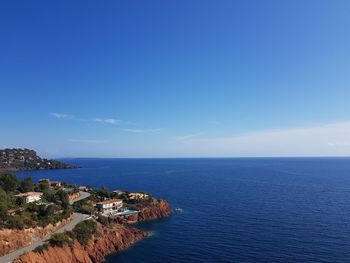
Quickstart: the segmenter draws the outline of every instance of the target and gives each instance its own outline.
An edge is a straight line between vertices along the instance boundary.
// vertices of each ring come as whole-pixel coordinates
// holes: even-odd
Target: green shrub
[[[42,181],[41,181],[36,185],[35,190],[35,191],[44,192],[47,190],[49,190],[50,186],[49,187],[49,182],[45,180]]]
[[[16,175],[15,174],[5,173],[4,174],[0,174],[0,185],[6,192],[10,192],[15,191],[18,186],[19,182]]]
[[[7,222],[6,221],[6,226],[7,228],[16,229],[23,229],[25,225],[21,217],[17,216],[9,216]]]
[[[32,251],[36,253],[41,253],[46,250],[48,249],[48,244],[44,244],[42,245],[37,247]]]
[[[95,221],[90,220],[86,220],[77,224],[73,230],[74,233],[79,243],[85,246],[89,243],[88,242],[92,236],[96,231],[96,229],[97,225]]]
[[[85,200],[85,199],[74,203],[73,206],[75,210],[75,211],[86,214],[91,214],[95,211],[94,204],[91,200]]]
[[[99,215],[97,219],[98,222],[105,226],[111,225],[109,224],[114,220],[110,218],[105,216]]]
[[[66,234],[72,239],[77,239],[76,234],[72,231],[67,231]]]
[[[63,233],[54,233],[51,237],[50,242],[52,245],[62,247],[66,244],[69,244],[71,240],[70,241],[70,237],[67,234]]]
[[[22,192],[28,192],[33,190],[33,185],[32,178],[31,176],[27,176],[27,177],[23,179],[20,183],[19,190]]]
[[[99,190],[96,190],[96,194],[99,196],[106,198],[111,198],[112,192],[111,193],[107,187],[103,187]]]

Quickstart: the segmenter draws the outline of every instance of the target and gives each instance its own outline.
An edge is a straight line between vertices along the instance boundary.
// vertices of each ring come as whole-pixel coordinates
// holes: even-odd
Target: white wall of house
[[[41,200],[41,196],[39,195],[33,195],[31,196],[27,196],[26,199],[26,203],[29,203],[39,201]]]
[[[111,212],[120,210],[123,206],[123,202],[121,201],[117,201],[119,202],[110,203],[106,204],[98,205],[100,212],[104,213],[105,214],[111,213]]]

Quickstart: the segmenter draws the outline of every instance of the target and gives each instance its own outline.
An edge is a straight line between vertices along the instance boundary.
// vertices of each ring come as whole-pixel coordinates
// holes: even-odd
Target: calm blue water
[[[305,158],[283,159],[263,158],[261,159],[72,159],[68,162],[80,165],[83,169],[46,171],[22,172],[18,174],[31,174],[36,179],[46,177],[73,183],[98,187],[103,186],[134,191],[146,191],[170,201],[172,205],[183,209],[183,213],[175,213],[171,218],[143,224],[141,228],[153,231],[153,236],[138,243],[127,251],[110,256],[106,262],[267,262],[350,262],[350,158]]]

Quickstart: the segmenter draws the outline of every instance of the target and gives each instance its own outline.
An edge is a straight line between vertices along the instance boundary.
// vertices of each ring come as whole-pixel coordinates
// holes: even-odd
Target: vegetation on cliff
[[[72,230],[61,233],[55,232],[44,245],[21,257],[16,262],[49,262],[59,254],[60,259],[64,252],[69,262],[101,262],[106,255],[126,248],[138,240],[148,235],[146,232],[125,226],[124,224],[156,219],[170,215],[172,207],[164,200],[155,198],[144,192],[110,191],[106,188],[94,189],[87,187],[80,187],[46,179],[42,179],[37,183],[33,183],[31,176],[19,181],[16,175],[9,173],[0,174],[0,231],[2,231],[2,244],[0,244],[0,255],[6,254],[31,243],[34,237],[39,240],[48,234],[57,230],[57,225],[63,226],[73,218],[72,211],[91,215],[88,220],[81,221]],[[110,204],[111,200],[114,208],[115,201],[122,204],[121,210],[115,210],[113,214],[99,209],[102,204]],[[88,192],[82,200],[70,204],[69,199],[84,194],[78,190]],[[76,253],[80,253],[84,259],[75,260]],[[38,199],[28,199],[28,193],[31,198],[34,194]],[[15,234],[16,238],[9,238]],[[125,211],[127,215],[123,216]]]
[[[50,188],[47,182],[42,181],[37,184],[33,184],[31,177],[27,177],[21,181],[20,181],[15,174],[5,173],[0,175],[0,228],[19,229],[41,226],[45,226],[49,224],[53,224],[69,217],[72,212],[69,202],[68,194],[61,189]],[[42,196],[40,202],[34,202],[26,203],[22,197],[18,197],[18,194],[30,191],[36,191],[42,193]]]
[[[0,150],[0,170],[28,170],[51,169],[60,169],[75,168],[75,166],[68,164],[63,163],[55,160],[51,160],[39,157],[35,151],[33,150],[23,148],[14,148],[12,149],[6,149]]]
[[[71,232],[67,232],[62,235],[57,235],[54,242],[37,248],[36,250],[21,256],[14,261],[14,263],[55,263],[62,262],[71,263],[75,262],[84,263],[96,263],[103,262],[107,255],[126,249],[142,238],[149,236],[149,232],[142,231],[135,228],[113,222],[107,226],[101,224],[96,221],[96,226],[94,234],[93,234],[85,245],[81,244],[78,240],[71,236]]]
[[[95,235],[97,232],[97,222],[93,220],[86,220],[77,224],[72,231],[67,231],[63,233],[54,233],[51,237],[49,241],[52,246],[56,246],[63,247],[64,245],[68,245],[72,247],[75,241],[78,241],[81,245],[86,246],[94,234]],[[37,247],[37,251],[42,251],[48,248],[47,244],[42,246],[38,248]]]
[[[91,196],[90,197],[77,202],[73,206],[75,211],[87,214],[94,214],[98,215],[94,206],[98,202],[108,199],[119,199],[123,200],[124,208],[133,210],[137,210],[154,205],[154,198],[148,193],[141,192],[147,197],[136,199],[131,198],[132,193],[125,191],[120,191],[120,193],[114,191],[110,191],[107,187],[103,187],[100,189],[90,189]]]

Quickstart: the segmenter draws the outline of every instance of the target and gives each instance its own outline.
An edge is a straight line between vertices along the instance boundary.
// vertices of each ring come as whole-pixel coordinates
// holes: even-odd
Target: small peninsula
[[[56,169],[66,169],[77,168],[74,165],[66,164],[56,160],[51,160],[39,157],[35,151],[30,149],[22,148],[9,148],[0,150],[0,171],[5,171],[28,170],[33,170]]]
[[[111,191],[106,188],[97,189],[86,186],[69,184],[44,178],[34,183],[30,176],[21,180],[14,174],[6,172],[0,174],[0,262],[31,263],[56,263],[60,262],[71,263],[102,263],[107,255],[126,249],[143,238],[148,237],[151,233],[136,228],[131,224],[170,216],[173,211],[170,205],[165,199],[158,199],[146,192],[130,192],[122,190]]]

